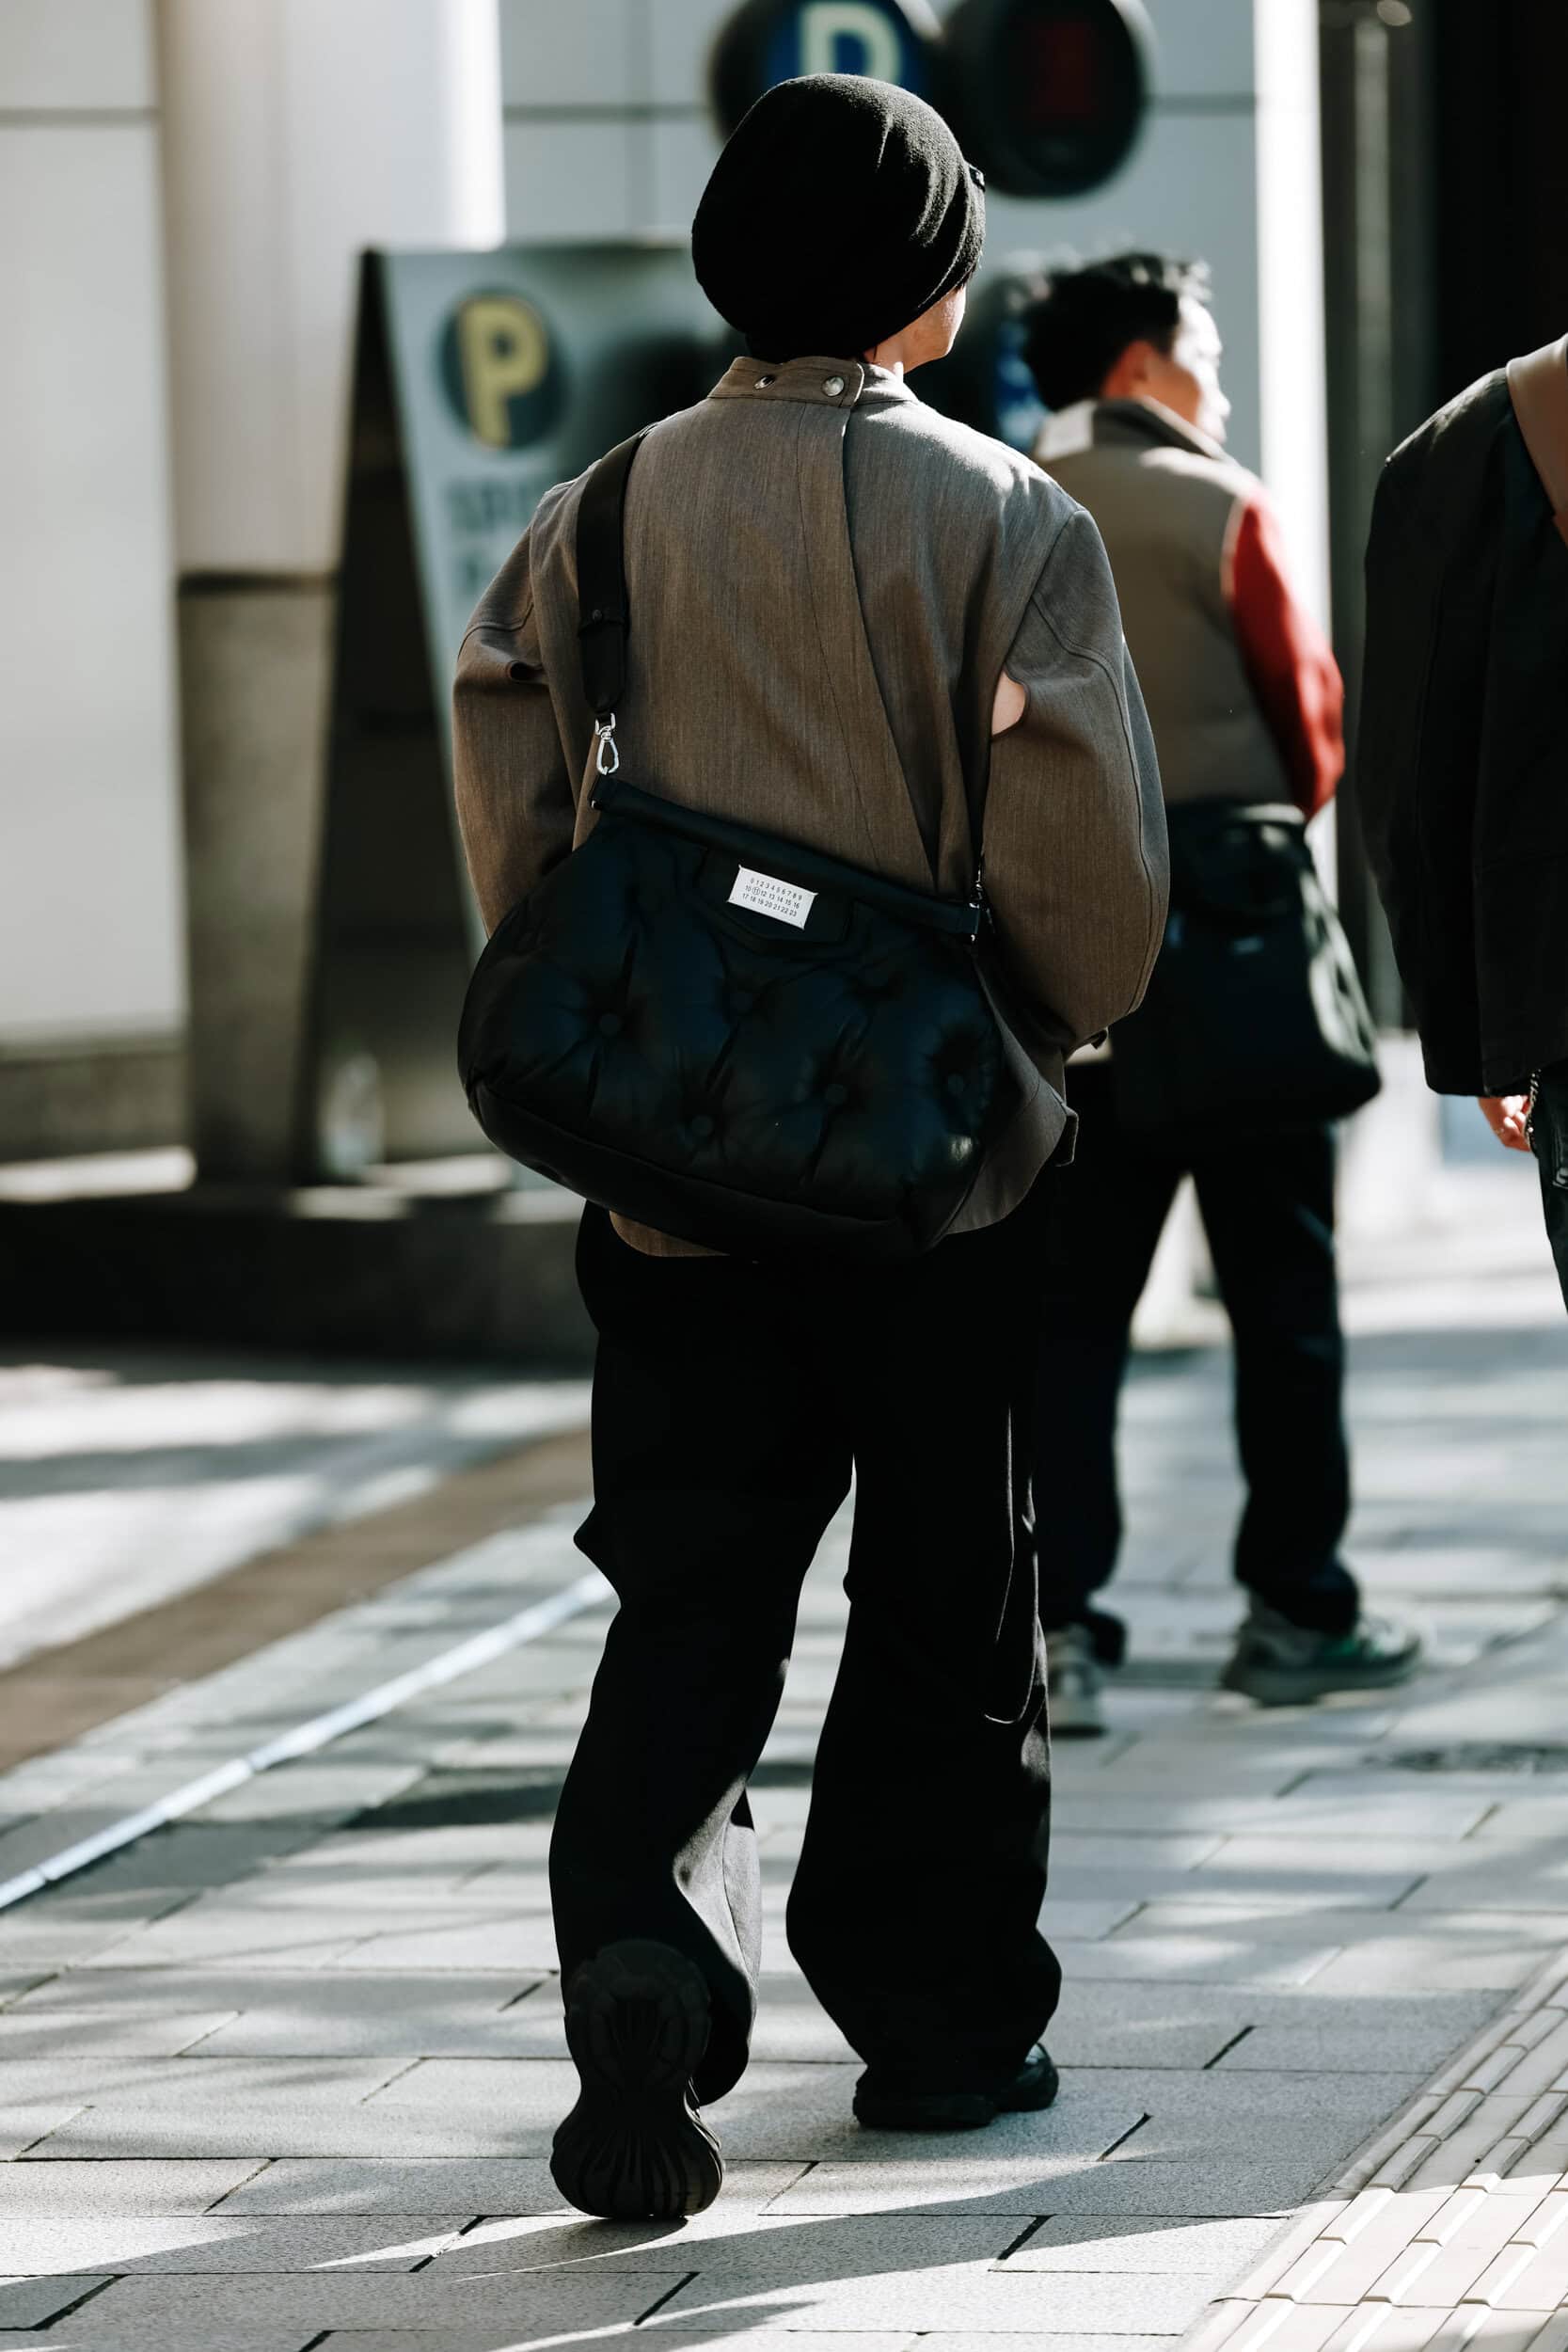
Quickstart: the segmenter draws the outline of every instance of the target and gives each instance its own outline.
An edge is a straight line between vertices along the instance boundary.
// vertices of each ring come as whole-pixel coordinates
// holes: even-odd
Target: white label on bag
[[[800,928],[804,928],[816,893],[741,866],[728,901]]]

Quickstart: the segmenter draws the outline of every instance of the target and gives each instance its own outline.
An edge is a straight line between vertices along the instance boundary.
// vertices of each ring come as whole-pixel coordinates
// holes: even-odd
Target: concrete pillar
[[[499,48],[493,0],[158,0],[189,902],[193,1141],[205,1178],[283,1178],[290,1170],[316,869],[356,258],[365,246],[484,246],[502,236]]]
[[[158,126],[150,0],[7,0],[0,11],[0,1158],[165,1142],[177,1134],[179,1042],[183,1015],[172,636],[166,589],[170,563],[158,187]]]

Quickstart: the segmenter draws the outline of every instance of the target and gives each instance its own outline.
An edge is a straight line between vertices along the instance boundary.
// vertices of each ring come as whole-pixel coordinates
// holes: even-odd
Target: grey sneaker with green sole
[[[1414,1627],[1363,1611],[1348,1632],[1334,1636],[1296,1626],[1277,1612],[1255,1600],[1238,1633],[1235,1650],[1220,1677],[1221,1687],[1245,1695],[1263,1706],[1305,1705],[1331,1694],[1380,1690],[1405,1682],[1419,1669],[1423,1655],[1423,1640]]]

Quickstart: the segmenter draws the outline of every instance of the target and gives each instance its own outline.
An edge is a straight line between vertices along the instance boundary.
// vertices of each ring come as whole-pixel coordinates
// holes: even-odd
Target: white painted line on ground
[[[0,1884],[0,1911],[47,1888],[152,1832],[188,1815],[267,1770],[315,1752],[349,1733],[543,1635],[610,1596],[610,1586],[595,1570],[558,1592],[430,1660],[200,1775],[155,1803],[128,1815]]]

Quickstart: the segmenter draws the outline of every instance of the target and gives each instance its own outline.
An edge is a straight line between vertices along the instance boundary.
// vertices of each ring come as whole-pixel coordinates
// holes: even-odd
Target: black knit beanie
[[[692,247],[696,278],[715,309],[743,335],[754,356],[782,361],[806,355],[858,357],[907,326],[974,274],[986,233],[983,185],[941,115],[912,92],[865,76],[820,74],[784,81],[767,91],[741,120],[714,167],[693,222]]]

